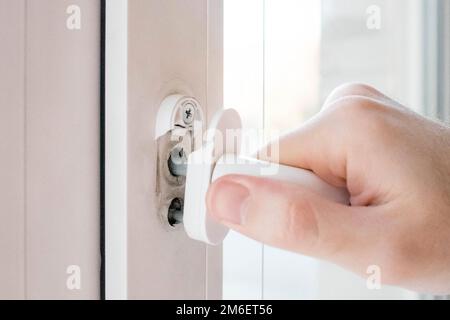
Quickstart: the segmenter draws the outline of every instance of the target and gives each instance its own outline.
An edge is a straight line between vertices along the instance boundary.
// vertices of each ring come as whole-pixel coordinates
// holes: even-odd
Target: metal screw
[[[191,125],[195,118],[195,106],[191,103],[189,102],[185,104],[183,110],[183,120],[185,124]]]

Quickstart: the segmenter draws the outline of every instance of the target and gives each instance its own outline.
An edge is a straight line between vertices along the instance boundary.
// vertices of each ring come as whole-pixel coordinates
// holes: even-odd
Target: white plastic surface
[[[198,101],[191,97],[180,94],[175,94],[168,96],[162,101],[158,111],[157,118],[155,124],[155,140],[163,136],[168,132],[176,129],[177,127],[181,132],[183,127],[186,127],[182,119],[182,112],[185,104],[191,104],[195,109],[195,118],[191,126],[199,126],[201,130],[203,118],[202,110]],[[178,135],[184,135],[183,131],[182,133]]]
[[[221,157],[216,164],[211,182],[213,182],[221,177],[234,174],[268,178],[280,181],[292,183],[302,186],[335,202],[345,204],[349,204],[349,196],[347,190],[332,186],[325,182],[312,172],[308,170],[277,164],[270,163],[247,157],[241,156],[236,157],[234,154],[228,154]]]
[[[194,152],[189,156],[187,172],[183,222],[186,233],[192,238],[213,245],[218,245],[223,241],[229,230],[224,226],[211,219],[207,213],[205,200],[210,183],[223,176],[233,174],[247,175],[259,177],[264,177],[298,184],[334,201],[345,204],[349,202],[347,190],[334,187],[326,183],[310,171],[277,164],[273,164],[245,157],[239,156],[239,140],[232,139],[236,144],[230,144],[225,137],[228,132],[228,138],[237,136],[236,132],[230,130],[238,130],[242,127],[239,115],[234,109],[228,109],[217,114],[212,123],[208,133],[206,142],[202,148]]]

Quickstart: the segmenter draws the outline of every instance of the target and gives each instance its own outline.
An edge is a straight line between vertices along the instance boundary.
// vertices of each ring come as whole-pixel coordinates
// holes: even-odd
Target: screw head
[[[196,113],[195,107],[190,101],[183,106],[183,120],[185,124],[192,124],[195,118],[195,111]]]

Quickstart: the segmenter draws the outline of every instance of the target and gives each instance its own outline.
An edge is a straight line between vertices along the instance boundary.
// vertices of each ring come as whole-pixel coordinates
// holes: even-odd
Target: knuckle
[[[350,96],[337,100],[330,108],[331,115],[336,118],[334,122],[341,125],[346,129],[350,128],[357,132],[366,133],[370,135],[380,136],[380,133],[385,133],[390,127],[390,123],[388,120],[390,117],[390,107],[370,99],[363,97]]]
[[[354,82],[346,83],[339,86],[335,89],[333,91],[330,95],[327,100],[328,102],[332,102],[341,98],[351,96],[358,96],[377,95],[378,91],[372,87],[366,84]]]
[[[340,98],[333,103],[332,110],[336,112],[343,113],[348,116],[352,116],[352,115],[360,117],[366,117],[371,112],[376,111],[380,111],[384,110],[384,105],[381,104],[373,100],[366,97],[358,96],[348,96]]]

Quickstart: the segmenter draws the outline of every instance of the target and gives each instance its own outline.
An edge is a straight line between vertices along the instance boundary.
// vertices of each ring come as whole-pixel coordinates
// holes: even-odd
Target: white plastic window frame
[[[128,52],[128,1],[118,0],[108,0],[105,5],[105,103],[106,107],[105,114],[105,162],[105,180],[109,183],[105,183],[105,212],[104,239],[105,243],[104,250],[105,259],[104,264],[104,299],[127,299],[127,170],[127,98],[128,74],[127,70]]]

